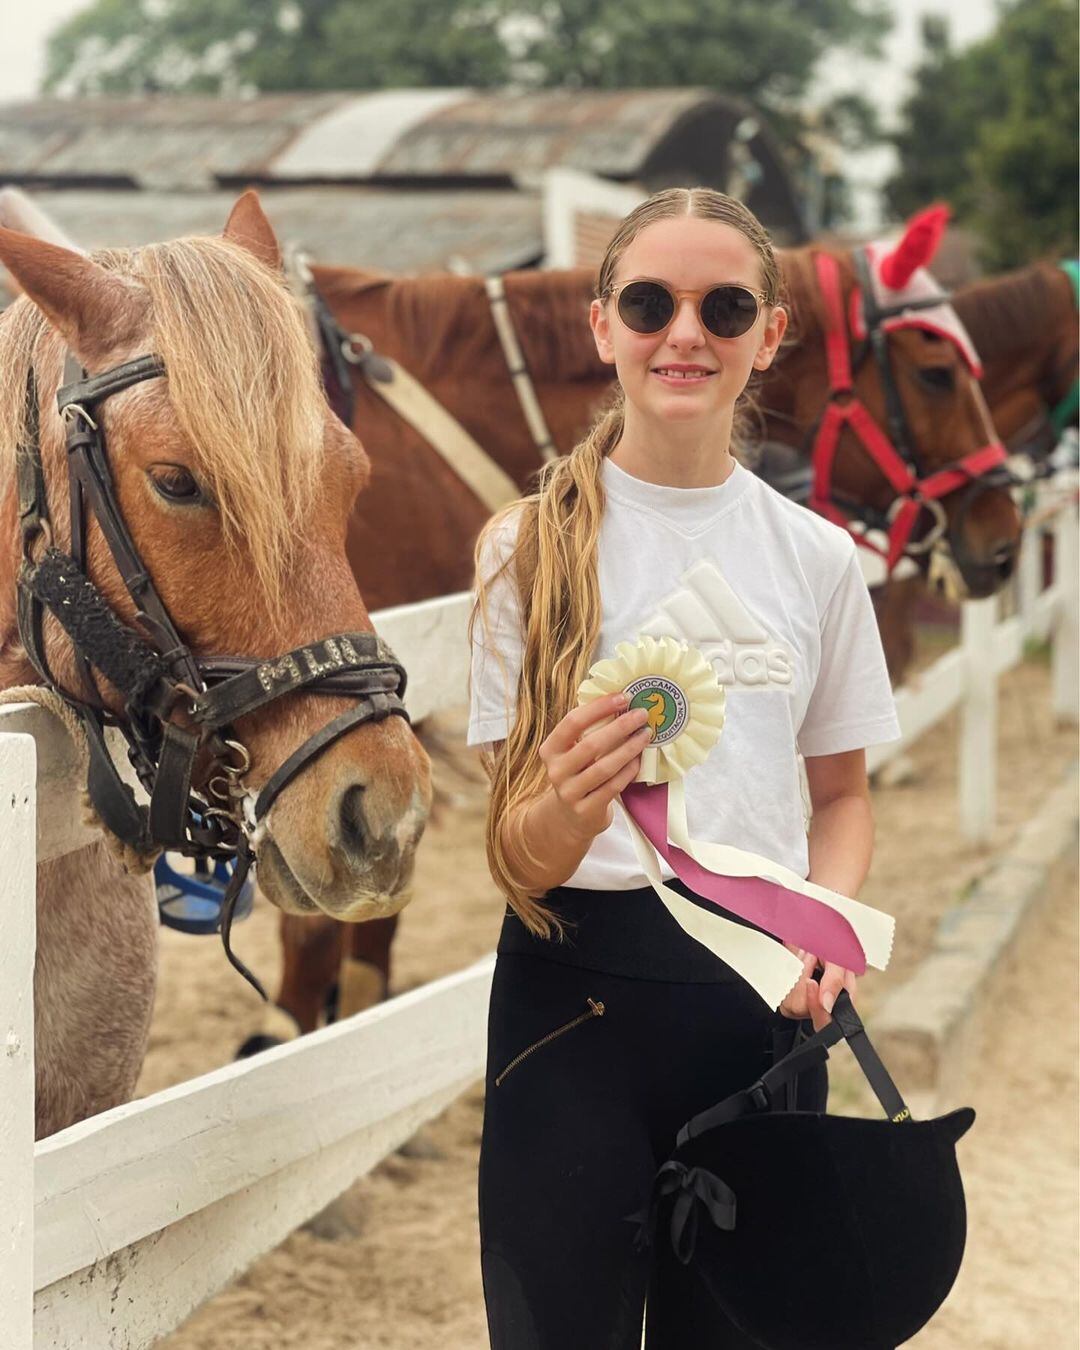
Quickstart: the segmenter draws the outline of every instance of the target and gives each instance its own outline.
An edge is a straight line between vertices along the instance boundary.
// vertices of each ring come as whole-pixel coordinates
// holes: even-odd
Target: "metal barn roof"
[[[373,188],[316,187],[310,188],[259,188],[260,199],[282,243],[301,246],[320,262],[402,272],[454,269],[490,273],[535,265],[544,253],[541,204],[535,194],[503,191],[390,191]],[[235,190],[194,193],[82,190],[32,192],[33,200],[82,247],[134,246],[189,234],[220,233],[238,194]]]

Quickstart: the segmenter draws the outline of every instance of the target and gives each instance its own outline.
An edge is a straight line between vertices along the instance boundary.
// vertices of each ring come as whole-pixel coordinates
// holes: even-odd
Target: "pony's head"
[[[281,277],[278,243],[253,193],[237,202],[222,237],[188,239],[88,257],[28,236],[0,229],[0,256],[25,294],[0,321],[0,511],[0,570],[10,572],[0,602],[0,658],[15,647],[13,581],[19,547],[13,487],[14,450],[25,432],[27,375],[33,369],[39,393],[40,442],[53,542],[69,552],[71,533],[63,428],[55,403],[67,351],[93,376],[150,352],[162,358],[165,374],[112,395],[99,406],[114,494],[130,535],[174,625],[195,657],[272,658],[335,633],[373,631],[345,554],[346,519],[370,469],[360,442],[328,411],[304,322]],[[428,760],[402,717],[360,724],[314,758],[277,797],[258,836],[259,881],[268,898],[290,912],[322,911],[352,921],[399,910],[431,798]],[[252,756],[246,786],[255,791],[312,735],[353,704],[344,697],[296,691],[238,719],[234,728]],[[137,630],[136,610],[94,514],[87,531],[86,572],[122,621]],[[89,694],[68,637],[50,616],[44,628],[44,652],[57,685],[83,699]],[[118,714],[123,704],[114,688],[98,678],[102,701]],[[27,675],[8,655],[5,683]]]
[[[944,207],[933,207],[915,217],[895,244],[874,243],[858,253],[804,249],[785,256],[785,274],[792,293],[795,329],[802,342],[786,363],[799,425],[819,425],[824,387],[841,412],[853,396],[869,414],[874,426],[849,417],[841,424],[829,473],[835,501],[857,503],[884,518],[905,495],[921,505],[912,527],[909,549],[924,561],[935,537],[944,539],[970,596],[990,595],[1010,577],[1020,543],[1020,518],[1001,469],[991,462],[1004,458],[979,387],[982,368],[974,346],[947,297],[926,269],[938,245],[949,213]],[[838,385],[835,371],[846,363],[850,393]]]

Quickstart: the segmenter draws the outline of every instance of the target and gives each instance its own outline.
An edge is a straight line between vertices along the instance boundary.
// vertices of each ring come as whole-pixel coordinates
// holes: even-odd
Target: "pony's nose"
[[[400,843],[394,831],[380,833],[374,828],[366,808],[364,785],[353,784],[342,791],[338,805],[339,847],[343,861],[354,869],[362,869],[370,884],[390,890],[396,882],[401,860]]]
[[[369,837],[369,830],[364,814],[364,786],[354,784],[345,789],[340,798],[339,805],[339,822],[342,851],[351,858],[358,860],[363,857]]]

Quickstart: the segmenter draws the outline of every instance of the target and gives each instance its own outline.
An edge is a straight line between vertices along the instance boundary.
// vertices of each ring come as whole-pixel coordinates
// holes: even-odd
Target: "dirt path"
[[[161,1344],[171,1350],[469,1350],[486,1344],[478,1265],[475,1188],[482,1096],[474,1089],[423,1131],[406,1155],[394,1155],[354,1187],[322,1222],[293,1235]],[[972,1253],[954,1297],[918,1343],[930,1350],[1034,1350],[1075,1344],[1066,1287],[1075,1266],[1075,1224],[1066,1232],[1075,1185],[1075,1095],[1063,1081],[1050,1088],[1032,1047],[1043,1046],[1047,1067],[1075,1062],[1075,989],[1048,962],[1072,960],[1061,934],[1054,930],[1007,996],[1018,999],[1034,988],[1052,989],[1056,1001],[1043,1040],[1016,1024],[998,1045],[988,1048],[985,1079],[972,1085],[971,1098],[981,1123],[962,1147],[972,1209]],[[859,1005],[869,1017],[887,987],[905,978],[924,953],[942,912],[962,896],[1062,776],[1075,754],[1076,731],[1053,727],[1047,666],[1032,660],[1002,678],[999,733],[999,818],[990,847],[976,848],[959,841],[956,825],[956,717],[952,717],[912,749],[916,778],[909,784],[874,791],[877,843],[872,871],[860,898],[895,914],[899,926],[891,971],[864,981]],[[405,912],[395,955],[395,993],[463,966],[493,948],[502,907],[486,874],[482,842],[484,788],[472,759],[463,754],[439,775],[451,802],[426,837],[413,903]],[[258,1019],[257,999],[227,968],[216,944],[166,933],[160,996],[140,1093],[150,1092],[225,1062]],[[236,948],[264,979],[277,979],[276,920],[264,906],[238,931]],[[1022,1081],[1037,1085],[1038,1112],[1029,1106],[1033,1171],[1017,1161],[1007,1112],[1025,1110]],[[1058,1332],[1027,1340],[1041,1299]],[[460,736],[460,717],[446,718],[447,733]]]

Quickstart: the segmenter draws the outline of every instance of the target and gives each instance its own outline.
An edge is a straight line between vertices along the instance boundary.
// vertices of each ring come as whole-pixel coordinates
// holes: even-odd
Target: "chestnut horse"
[[[1037,457],[1054,448],[1065,421],[1076,421],[1075,406],[1070,411],[1066,405],[1077,379],[1079,354],[1076,290],[1064,266],[1042,261],[1011,273],[969,285],[953,295],[954,307],[976,343],[985,368],[983,383],[998,431],[1011,449],[1029,448]]]
[[[249,766],[231,769],[244,793],[274,799],[249,836],[262,890],[282,911],[356,920],[395,913],[406,902],[414,852],[431,802],[428,758],[386,694],[381,719],[359,715],[350,653],[379,646],[344,550],[347,517],[370,469],[364,449],[326,406],[305,324],[281,277],[277,241],[253,194],[244,194],[221,236],[87,256],[0,228],[0,257],[24,293],[0,319],[0,688],[43,683],[42,670],[86,726],[114,719],[140,746],[168,745],[192,744],[195,789],[214,796],[215,739],[191,731],[199,704],[230,688],[236,700],[226,733],[245,747]],[[128,1098],[143,1058],[155,985],[157,912],[150,878],[125,874],[113,839],[38,868],[35,1012],[38,1135],[44,1135]],[[156,735],[132,711],[150,706],[125,685],[127,662],[154,674]],[[57,390],[74,365],[90,372],[65,420],[57,412]],[[171,678],[181,657],[189,670],[217,672],[202,693]],[[59,585],[72,635],[56,621],[42,578]],[[67,457],[97,465],[98,477],[68,480]],[[36,616],[29,629],[16,614],[16,577]],[[96,630],[89,637],[77,618],[81,604]],[[331,717],[350,728],[327,740]],[[273,699],[253,693],[256,675]],[[209,812],[183,816],[209,826]],[[222,674],[241,671],[242,687]],[[186,782],[179,807],[190,811]],[[178,645],[161,647],[170,629]]]
[[[510,381],[483,278],[453,276],[395,277],[348,268],[313,267],[314,290],[343,334],[357,334],[412,373],[524,490],[541,458]],[[435,451],[360,378],[352,380],[352,426],[362,429],[374,462],[368,510],[350,520],[349,553],[364,593],[377,606],[405,603],[468,588],[472,581],[472,544],[488,512]],[[596,277],[590,270],[508,273],[504,281],[518,339],[555,446],[564,453],[574,445],[612,388],[612,369],[599,360],[588,330],[587,313]],[[911,328],[888,335],[889,360],[923,473],[937,471],[985,445],[988,435],[970,375],[952,345]],[[340,978],[337,1007],[346,1014],[386,996],[393,920],[350,933],[322,921],[302,922],[282,917],[285,966],[279,1002],[305,1031],[315,1027]],[[755,389],[764,432],[797,459],[822,412],[829,383],[825,343],[826,315],[810,248],[781,253],[795,337]],[[970,565],[969,590],[982,595],[1003,584],[1011,570],[1019,537],[1019,518],[1006,486],[982,491],[958,513],[961,491],[943,502],[953,537]],[[858,442],[845,431],[837,449],[833,484],[847,498],[885,512],[895,492]],[[886,425],[886,393],[878,365],[866,360],[856,369],[853,387],[879,426]],[[845,306],[857,282],[852,254],[834,252]],[[266,1042],[254,1037],[248,1051]]]

